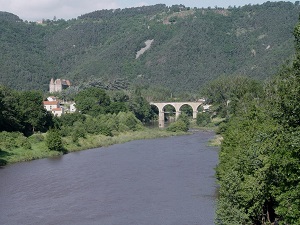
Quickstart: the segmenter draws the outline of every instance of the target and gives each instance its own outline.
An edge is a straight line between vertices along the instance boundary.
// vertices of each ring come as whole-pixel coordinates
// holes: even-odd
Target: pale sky
[[[188,7],[213,7],[217,6],[221,7],[236,6],[241,6],[249,4],[262,4],[268,0],[222,0],[224,1],[216,0],[122,0],[124,1],[118,0],[0,0],[0,11],[6,11],[15,14],[24,20],[35,21],[45,19],[53,19],[54,15],[58,19],[66,19],[76,18],[80,15],[102,9],[107,9],[126,8],[146,5],[165,4],[169,6],[177,4],[182,4]]]

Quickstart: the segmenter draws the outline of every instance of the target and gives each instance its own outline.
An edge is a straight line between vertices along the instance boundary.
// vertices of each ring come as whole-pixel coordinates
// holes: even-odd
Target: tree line
[[[295,39],[295,56],[293,60],[284,64],[278,74],[259,87],[253,80],[246,85],[235,86],[228,80],[230,87],[226,87],[224,80],[215,81],[207,91],[214,91],[215,95],[211,95],[211,101],[219,104],[219,112],[226,116],[226,120],[220,127],[219,131],[224,138],[219,155],[219,164],[216,171],[219,187],[219,196],[217,204],[217,215],[216,224],[224,225],[241,224],[255,224],[259,225],[272,224],[300,224],[300,138],[300,28],[300,23],[298,23],[293,32]]]
[[[64,120],[64,115],[61,119],[54,116],[44,108],[43,103],[44,96],[42,92],[38,91],[19,91],[13,90],[4,86],[0,86],[0,131],[16,132],[20,132],[26,135],[30,135],[36,132],[44,132],[60,123],[59,121]],[[142,122],[146,122],[150,120],[154,117],[154,113],[149,104],[141,95],[141,91],[137,89],[130,97],[124,91],[115,91],[111,93],[111,97],[105,90],[95,87],[91,87],[79,91],[75,96],[76,105],[77,111],[82,114],[94,117],[105,114],[117,114],[121,112],[132,112],[134,116]],[[73,117],[72,113],[71,115],[66,115],[66,117]]]
[[[77,112],[64,114],[59,117],[55,116],[50,112],[46,111],[42,103],[46,96],[43,96],[42,92],[36,91],[16,91],[0,85],[0,166],[10,163],[39,158],[55,156],[66,153],[71,150],[75,150],[101,146],[116,140],[122,141],[122,135],[138,131],[137,135],[145,135],[141,132],[146,132],[145,123],[156,118],[156,112],[141,94],[141,90],[138,88],[131,92],[117,91],[107,91],[98,87],[88,87],[81,90],[68,98],[75,98]],[[183,116],[180,120],[171,127],[167,131],[175,132],[188,130],[188,118]]]
[[[291,30],[298,18],[299,5],[288,2],[268,2],[261,5],[249,5],[241,7],[198,9],[177,5],[170,7],[163,5],[147,6],[127,9],[103,10],[92,12],[71,20],[44,20],[42,25],[31,22],[23,22],[14,15],[0,12],[0,27],[1,31],[0,44],[1,55],[0,62],[0,84],[19,90],[29,90],[36,89],[46,91],[51,77],[70,79],[76,87],[93,79],[102,80],[106,83],[112,84],[117,80],[126,80],[128,84],[115,85],[111,87],[126,89],[141,84],[151,88],[164,87],[175,93],[181,93],[187,90],[191,90],[195,93],[206,84],[222,75],[239,74],[263,80],[271,76],[278,70],[278,66],[293,54]],[[149,50],[136,59],[136,52],[145,46],[145,40],[154,40]]]

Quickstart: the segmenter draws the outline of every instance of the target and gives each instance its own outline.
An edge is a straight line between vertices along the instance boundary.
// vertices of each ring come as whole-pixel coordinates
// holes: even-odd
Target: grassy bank
[[[19,135],[10,140],[9,138],[5,137],[5,142],[2,142],[0,148],[0,165],[5,165],[14,163],[19,162],[28,161],[38,159],[58,156],[63,154],[62,152],[50,151],[46,146],[45,138],[45,134],[35,134],[28,138],[26,138],[20,134]],[[73,142],[71,137],[63,137],[63,144],[66,152],[71,152],[94,148],[106,146],[128,142],[133,140],[150,139],[156,138],[187,134],[183,132],[169,132],[165,130],[159,129],[143,129],[145,130],[131,132],[121,133],[113,137],[101,135],[88,135],[84,138],[79,138],[78,142]]]

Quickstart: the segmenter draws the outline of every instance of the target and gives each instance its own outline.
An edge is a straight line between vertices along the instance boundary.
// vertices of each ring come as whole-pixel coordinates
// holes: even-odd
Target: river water
[[[11,165],[0,169],[0,224],[7,225],[210,225],[214,225],[215,197],[216,187],[214,175],[214,171],[218,158],[218,148],[207,147],[207,141],[212,138],[214,134],[210,132],[198,132],[191,135],[150,140],[133,141],[128,143],[78,152],[65,155],[59,158],[51,159],[45,159]]]

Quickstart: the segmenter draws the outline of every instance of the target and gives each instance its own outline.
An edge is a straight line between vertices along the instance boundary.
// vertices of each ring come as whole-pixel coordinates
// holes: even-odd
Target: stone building
[[[44,108],[48,111],[52,113],[54,116],[58,116],[58,117],[65,113],[64,110],[64,108],[60,106],[60,102],[56,100],[52,101],[53,100],[49,100],[47,101],[43,101]]]
[[[52,93],[56,92],[60,92],[65,89],[71,86],[71,84],[69,80],[59,79],[54,80],[53,78],[52,78],[49,85],[49,92]]]

